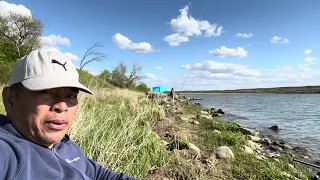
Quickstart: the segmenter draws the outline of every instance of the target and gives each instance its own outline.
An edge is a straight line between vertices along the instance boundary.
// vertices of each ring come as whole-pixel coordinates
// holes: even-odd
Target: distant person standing
[[[170,94],[171,99],[172,97],[172,102],[174,102],[174,89],[172,87]]]

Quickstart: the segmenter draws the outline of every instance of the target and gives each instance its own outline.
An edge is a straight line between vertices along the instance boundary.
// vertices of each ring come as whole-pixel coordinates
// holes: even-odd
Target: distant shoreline
[[[279,93],[274,92],[276,93],[259,92],[176,92],[179,94],[220,94],[218,95],[223,94],[320,94],[320,92],[318,93],[298,93],[296,92],[297,93],[292,92],[294,93],[285,93],[277,92]]]
[[[189,90],[181,91],[176,91],[177,93],[184,94],[320,94],[320,86],[299,86],[297,87],[282,87],[266,88],[262,88],[244,89],[224,90],[197,90],[193,91]]]

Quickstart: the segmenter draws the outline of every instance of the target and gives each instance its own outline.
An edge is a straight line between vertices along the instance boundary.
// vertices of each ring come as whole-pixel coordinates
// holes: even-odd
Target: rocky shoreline
[[[179,163],[172,166],[154,168],[149,172],[148,180],[168,179],[166,180],[181,179],[246,179],[250,178],[259,179],[320,179],[317,175],[317,169],[293,161],[294,158],[306,157],[307,150],[300,147],[294,147],[287,143],[276,139],[268,138],[265,134],[261,134],[257,131],[243,126],[237,123],[222,120],[228,113],[222,109],[216,108],[203,109],[200,103],[194,103],[191,98],[181,95],[176,95],[174,101],[165,94],[151,95],[147,93],[147,97],[158,103],[164,110],[163,118],[153,126],[154,132],[158,135],[161,140],[161,144],[168,150],[179,156]],[[277,130],[275,126],[271,129]],[[302,162],[310,159],[306,158]]]
[[[284,155],[290,155],[294,161],[299,163],[306,168],[312,169],[314,176],[312,179],[320,179],[320,162],[316,160],[309,154],[309,150],[305,148],[298,146],[294,146],[290,145],[290,142],[286,142],[280,139],[272,137],[272,133],[268,134],[268,133],[261,134],[257,131],[253,129],[250,129],[239,124],[235,122],[230,122],[236,125],[240,128],[243,134],[247,135],[249,142],[248,141],[249,146],[245,146],[243,147],[246,152],[250,154],[255,154],[258,159],[263,159],[267,156],[276,159]],[[211,117],[221,120],[224,118],[218,118],[225,115],[224,110],[215,108],[213,107],[209,109],[202,108],[200,103],[192,103],[193,105],[198,107],[203,110],[200,112],[208,112]],[[281,129],[276,125],[267,128],[273,132],[277,132]],[[186,98],[192,102],[193,98]],[[207,116],[209,114],[203,113]]]

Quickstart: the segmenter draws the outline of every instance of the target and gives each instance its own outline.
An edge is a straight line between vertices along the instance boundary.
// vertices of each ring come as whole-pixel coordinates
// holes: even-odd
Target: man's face
[[[78,94],[78,90],[71,88],[59,88],[42,91],[30,91],[24,88],[22,88],[18,95],[14,97],[12,108],[12,112],[9,116],[13,125],[14,125],[23,136],[37,144],[48,147],[61,140],[64,136],[70,127],[78,109],[78,102],[77,98]]]

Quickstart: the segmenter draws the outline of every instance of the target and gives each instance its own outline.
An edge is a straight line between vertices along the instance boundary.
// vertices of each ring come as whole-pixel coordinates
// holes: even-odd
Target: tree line
[[[0,15],[0,72],[1,76],[0,81],[1,84],[8,82],[11,70],[17,60],[34,50],[41,48],[40,38],[44,30],[44,24],[39,20],[32,16],[24,15],[11,12],[7,15]],[[138,82],[141,80],[141,73],[142,67],[135,62],[130,69],[124,62],[120,62],[112,71],[105,70],[96,77],[99,78],[119,88],[126,88],[141,91],[148,91],[150,90],[145,83]],[[109,54],[100,51],[104,48],[103,43],[92,43],[89,47],[83,54],[83,56],[80,60],[80,66],[78,70],[82,71],[85,70],[88,65],[93,62],[100,62],[109,58]]]

